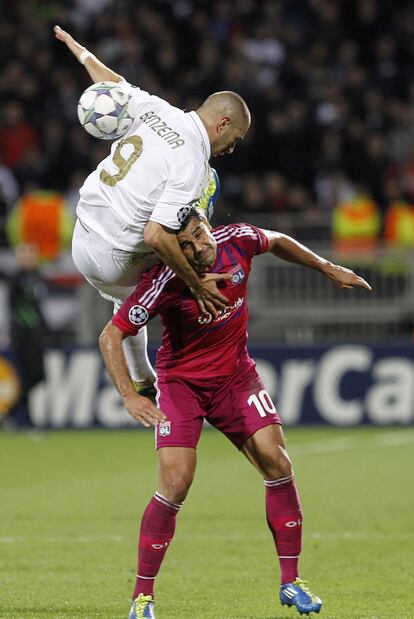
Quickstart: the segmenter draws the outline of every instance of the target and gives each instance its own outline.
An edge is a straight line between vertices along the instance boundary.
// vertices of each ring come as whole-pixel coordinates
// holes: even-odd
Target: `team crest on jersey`
[[[231,268],[229,272],[232,274],[231,283],[235,286],[241,283],[245,278],[245,274],[243,269],[241,265],[239,264],[238,264]]]
[[[136,326],[140,325],[144,323],[148,320],[149,316],[148,312],[143,306],[139,305],[135,305],[130,308],[128,317],[131,323]]]
[[[162,437],[166,437],[170,435],[171,433],[171,421],[164,421],[166,422],[161,422],[158,427],[158,431],[160,436]]]

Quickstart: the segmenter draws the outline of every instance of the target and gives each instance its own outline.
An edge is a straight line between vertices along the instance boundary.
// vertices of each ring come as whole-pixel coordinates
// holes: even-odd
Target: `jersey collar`
[[[196,125],[197,129],[201,136],[206,150],[206,156],[209,161],[211,154],[211,148],[210,143],[206,129],[203,123],[198,115],[194,110],[188,113]]]

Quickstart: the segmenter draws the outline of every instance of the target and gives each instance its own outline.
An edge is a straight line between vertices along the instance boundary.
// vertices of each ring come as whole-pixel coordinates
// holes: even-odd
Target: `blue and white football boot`
[[[210,168],[210,178],[207,186],[204,190],[199,198],[193,206],[202,213],[208,220],[210,222],[212,218],[214,211],[214,206],[219,194],[220,188],[220,183],[218,175],[214,168]]]
[[[154,606],[154,598],[150,595],[146,596],[141,593],[132,603],[130,612],[129,619],[156,619],[155,615]]]
[[[280,601],[282,605],[295,606],[299,613],[308,615],[312,612],[319,613],[321,609],[322,605],[321,599],[311,592],[306,585],[306,581],[301,580],[299,577],[294,582],[282,585],[280,589]]]

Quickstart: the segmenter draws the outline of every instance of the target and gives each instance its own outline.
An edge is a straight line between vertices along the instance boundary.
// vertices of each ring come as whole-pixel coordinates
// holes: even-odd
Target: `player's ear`
[[[222,117],[218,119],[216,129],[217,127],[217,133],[219,134],[223,131],[231,124],[231,120],[229,116],[222,116]]]

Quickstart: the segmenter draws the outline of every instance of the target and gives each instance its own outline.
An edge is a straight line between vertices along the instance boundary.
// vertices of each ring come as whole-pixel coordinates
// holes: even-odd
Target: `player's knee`
[[[276,479],[292,475],[292,465],[288,454],[285,448],[280,445],[276,445],[275,447],[262,464],[263,474],[270,479]]]
[[[164,482],[168,499],[174,502],[182,502],[186,497],[193,481],[193,471],[186,469],[180,470],[179,468],[168,472],[164,477]]]

